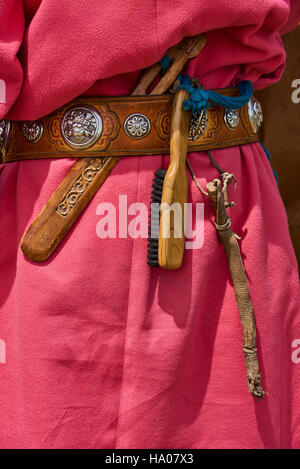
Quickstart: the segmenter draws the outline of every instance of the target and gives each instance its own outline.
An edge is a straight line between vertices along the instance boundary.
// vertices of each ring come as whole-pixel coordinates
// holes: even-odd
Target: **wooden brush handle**
[[[176,93],[173,103],[170,148],[170,163],[164,181],[162,196],[161,215],[160,219],[159,236],[158,262],[161,267],[172,270],[180,267],[183,259],[185,240],[184,232],[185,228],[184,219],[184,204],[187,203],[188,195],[188,181],[186,171],[186,156],[187,152],[190,121],[190,111],[185,111],[182,106],[184,100],[188,99],[189,95],[187,91],[183,89]]]

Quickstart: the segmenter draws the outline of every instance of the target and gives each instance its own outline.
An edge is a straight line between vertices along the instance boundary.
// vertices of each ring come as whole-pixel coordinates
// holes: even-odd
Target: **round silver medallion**
[[[25,121],[23,124],[23,134],[26,139],[27,140],[31,143],[36,143],[39,141],[43,134],[43,126],[40,120],[36,120],[32,121]]]
[[[134,113],[136,114],[132,114],[127,117],[124,123],[124,130],[127,136],[134,139],[141,139],[145,137],[149,134],[151,128],[151,124],[149,119],[144,115],[139,113]]]
[[[262,108],[260,103],[257,99],[252,96],[248,103],[248,112],[250,124],[252,129],[254,133],[258,133],[257,132],[261,125],[263,121],[263,117]]]
[[[226,108],[224,114],[224,120],[226,127],[230,130],[235,130],[237,127],[239,123],[240,118],[239,117],[239,112],[238,110],[230,109]]]
[[[75,106],[67,110],[61,121],[61,132],[64,140],[71,148],[78,149],[89,148],[98,140],[102,132],[102,120],[100,115],[93,107],[84,105],[85,106]]]
[[[189,140],[195,141],[196,140],[201,137],[204,133],[206,129],[208,121],[208,118],[206,113],[204,110],[200,113],[194,113],[192,114],[190,123]]]
[[[1,121],[0,119],[0,154],[4,154],[7,148],[9,143],[9,139],[10,135],[11,125],[10,121],[6,119],[2,119]]]

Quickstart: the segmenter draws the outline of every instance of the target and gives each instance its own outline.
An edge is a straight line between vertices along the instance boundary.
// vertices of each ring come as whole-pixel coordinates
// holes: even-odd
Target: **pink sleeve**
[[[279,79],[284,68],[285,56],[279,32],[288,20],[290,12],[290,2],[286,0],[240,0],[100,0],[81,1],[42,0],[41,4],[26,30],[19,56],[24,72],[24,80],[21,92],[8,117],[14,119],[37,119],[87,91],[99,80],[142,69],[161,59],[169,47],[177,43],[184,37],[207,32],[208,43],[197,61],[199,68],[194,73],[209,87],[227,87],[234,79],[250,79],[257,89],[273,83]],[[8,40],[15,39],[9,46],[4,41],[4,50],[13,49],[6,61],[7,79],[13,76],[9,83],[9,100],[6,111],[19,93],[22,77],[21,67],[15,57],[22,38],[23,22],[20,1],[0,0],[0,5],[9,4],[14,6],[0,8],[6,19],[6,29],[10,32]]]
[[[300,0],[267,0],[263,1],[251,0],[246,0],[239,2],[231,0],[220,0],[210,1],[189,0],[187,9],[185,2],[179,0],[158,0],[158,36],[160,45],[168,44],[172,40],[177,43],[182,37],[205,31],[208,37],[208,42],[201,55],[201,67],[197,71],[204,77],[202,81],[206,86],[206,77],[209,77],[214,70],[223,70],[224,78],[235,65],[237,71],[232,83],[234,86],[239,80],[250,79],[254,85],[255,89],[261,89],[278,81],[283,73],[285,64],[285,52],[280,36],[281,29],[290,22],[289,18],[293,17],[294,23],[299,11]],[[214,87],[228,86],[228,80],[223,83],[213,83]]]
[[[3,118],[12,106],[20,92],[23,79],[23,71],[17,56],[18,51],[22,42],[25,27],[24,20],[23,4],[21,0],[0,0],[0,119]]]
[[[290,9],[289,11],[289,15],[287,20],[283,26],[280,31],[280,34],[283,35],[285,34],[296,27],[300,22],[300,1],[298,0],[285,0]]]

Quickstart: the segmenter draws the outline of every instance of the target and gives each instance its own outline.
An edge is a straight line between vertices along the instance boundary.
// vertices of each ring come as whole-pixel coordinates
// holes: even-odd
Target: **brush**
[[[167,170],[159,169],[155,174],[152,186],[151,206],[149,224],[149,230],[147,262],[151,267],[156,266],[171,270],[177,269],[181,267],[183,259],[185,240],[185,219],[184,214],[188,196],[188,180],[186,170],[186,161],[191,113],[183,109],[182,105],[184,100],[188,99],[189,95],[186,90],[182,89],[177,91],[173,101],[170,142],[170,162]]]

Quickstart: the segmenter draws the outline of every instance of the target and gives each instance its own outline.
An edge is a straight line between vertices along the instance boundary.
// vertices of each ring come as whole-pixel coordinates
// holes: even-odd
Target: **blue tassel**
[[[225,96],[212,90],[208,90],[196,88],[193,87],[189,76],[183,76],[179,75],[180,83],[179,89],[186,89],[190,95],[189,99],[183,102],[183,108],[186,110],[190,110],[199,114],[202,110],[206,110],[210,105],[209,101],[214,104],[223,106],[230,109],[240,109],[246,104],[247,104],[253,93],[253,86],[250,81],[246,80],[239,82],[237,86],[240,92],[240,96],[232,97]]]

